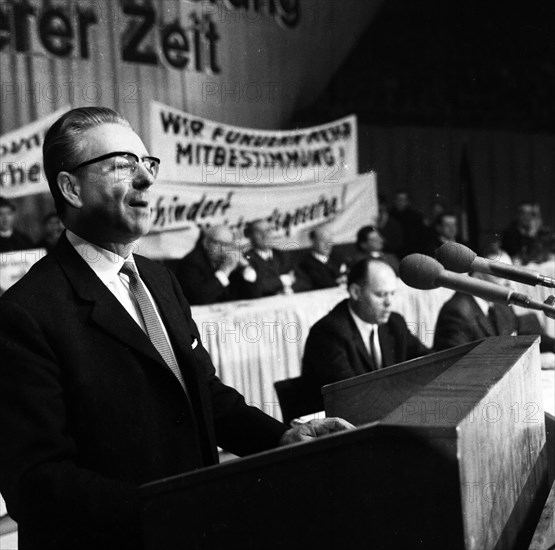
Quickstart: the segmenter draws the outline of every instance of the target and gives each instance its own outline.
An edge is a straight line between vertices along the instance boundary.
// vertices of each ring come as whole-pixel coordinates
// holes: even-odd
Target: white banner
[[[43,170],[42,153],[42,147],[44,135],[49,128],[69,107],[64,107],[48,116],[4,135],[0,136],[0,195],[10,198],[18,197],[50,191]]]
[[[0,253],[0,287],[1,291],[5,291],[27,273],[27,272],[34,263],[46,255],[46,250],[42,248],[34,249],[15,251],[5,252]]]
[[[269,221],[275,232],[275,246],[283,248],[300,248],[310,246],[308,234],[312,228],[328,222],[336,243],[354,242],[357,231],[361,226],[377,222],[377,196],[376,177],[374,173],[369,173],[338,183],[305,183],[301,186],[290,184],[248,186],[177,184],[157,182],[151,191],[155,196],[153,203],[153,226],[150,234],[140,240],[137,252],[152,258],[181,258],[192,249],[199,235],[199,227],[224,224],[232,229],[239,243],[246,243],[242,232],[247,222],[262,218]]]
[[[151,112],[151,153],[161,158],[159,178],[164,181],[180,183],[185,182],[201,182],[205,184],[259,185],[266,184],[291,184],[308,181],[321,183],[336,182],[356,175],[358,171],[357,125],[355,116],[350,116],[324,125],[292,131],[276,131],[258,130],[217,123],[153,101]]]

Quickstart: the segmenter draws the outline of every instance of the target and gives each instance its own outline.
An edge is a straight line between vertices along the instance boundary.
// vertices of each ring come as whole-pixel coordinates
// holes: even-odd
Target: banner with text
[[[356,116],[350,116],[324,125],[291,131],[277,131],[258,130],[219,123],[193,115],[153,100],[151,112],[151,154],[161,157],[160,180],[175,182],[201,182],[207,184],[229,184],[246,186],[268,184],[293,184],[307,181],[323,183],[334,182],[356,175],[358,171],[357,127]]]
[[[230,185],[177,184],[169,182],[158,182],[153,188],[153,224],[151,232],[138,243],[138,252],[152,258],[181,258],[192,249],[199,235],[201,227],[222,224],[229,226],[233,231],[238,242],[244,244],[243,230],[247,222],[262,218],[267,219],[274,230],[276,247],[287,248],[300,248],[309,246],[308,232],[317,226],[328,222],[336,243],[354,242],[358,227],[377,222],[377,197],[376,176],[373,172],[336,183],[305,183],[301,186],[290,184],[248,186]]]
[[[43,171],[42,154],[42,147],[44,135],[51,125],[65,112],[70,108],[64,107],[46,117],[22,127],[12,132],[0,136],[0,195],[9,198],[14,198],[48,191],[48,185]]]
[[[20,250],[0,253],[0,294],[18,281],[30,269],[33,264],[46,255],[46,250],[41,248],[36,249]]]

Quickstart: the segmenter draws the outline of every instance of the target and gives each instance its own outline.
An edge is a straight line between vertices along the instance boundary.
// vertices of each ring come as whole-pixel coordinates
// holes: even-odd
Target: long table
[[[330,289],[244,301],[192,307],[193,317],[199,328],[203,343],[209,352],[223,382],[235,388],[245,396],[247,402],[260,408],[272,416],[281,419],[281,413],[273,385],[275,381],[300,376],[303,349],[310,327],[334,307],[338,302],[347,297],[347,290],[339,287]],[[425,291],[416,290],[399,282],[399,289],[395,298],[394,309],[404,316],[410,330],[427,346],[432,347],[437,316],[441,307],[453,294],[452,290],[441,288]],[[515,284],[515,290],[544,301],[550,293],[549,289],[537,288]],[[539,318],[543,327],[550,335],[555,336],[555,322],[541,314]],[[526,313],[530,310],[515,308],[517,314]]]
[[[193,317],[198,326],[203,344],[209,352],[223,382],[235,388],[244,395],[248,403],[257,406],[273,417],[282,418],[273,385],[275,381],[300,376],[301,362],[304,346],[310,327],[347,296],[347,291],[340,287],[330,289],[244,301],[193,307]],[[443,288],[424,292],[409,288],[401,283],[400,289],[395,298],[395,309],[405,317],[410,330],[431,348],[437,315],[442,305],[454,292]]]

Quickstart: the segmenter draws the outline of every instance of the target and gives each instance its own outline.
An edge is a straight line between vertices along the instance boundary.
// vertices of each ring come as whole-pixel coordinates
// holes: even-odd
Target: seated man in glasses
[[[44,167],[58,213],[67,229],[52,252],[34,265],[27,274],[0,297],[0,417],[2,421],[2,444],[0,448],[0,489],[12,517],[18,522],[20,547],[29,550],[128,550],[142,548],[138,485],[217,463],[217,445],[239,456],[349,427],[339,419],[328,419],[291,429],[247,404],[239,394],[219,380],[176,278],[165,268],[134,253],[135,241],[149,231],[151,220],[151,188],[158,174],[159,159],[149,155],[142,141],[123,117],[110,109],[93,107],[70,110],[54,123],[45,136],[43,146]]]
[[[190,305],[207,304],[241,299],[254,298],[259,296],[256,273],[243,258],[240,249],[235,243],[232,231],[223,225],[209,227],[204,230],[194,249],[179,262],[177,269],[177,278]]]

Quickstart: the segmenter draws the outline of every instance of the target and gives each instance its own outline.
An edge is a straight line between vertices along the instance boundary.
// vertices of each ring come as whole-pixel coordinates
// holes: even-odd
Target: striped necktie
[[[165,335],[161,321],[156,312],[154,305],[150,299],[143,283],[139,276],[134,263],[127,260],[119,271],[129,277],[129,287],[138,304],[149,338],[169,368],[176,377],[187,394],[184,380],[169,343]]]

